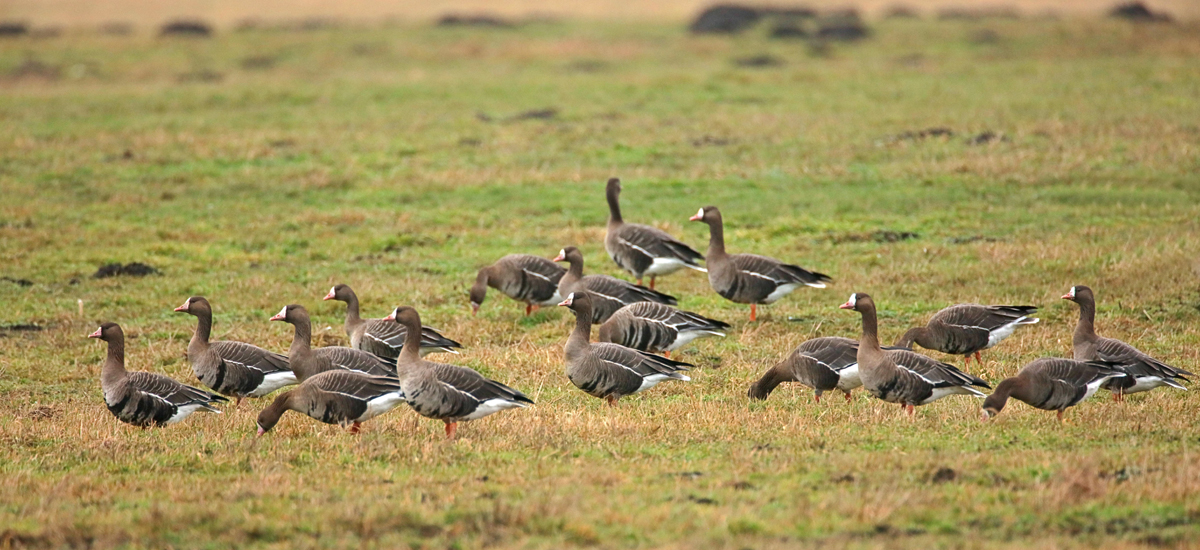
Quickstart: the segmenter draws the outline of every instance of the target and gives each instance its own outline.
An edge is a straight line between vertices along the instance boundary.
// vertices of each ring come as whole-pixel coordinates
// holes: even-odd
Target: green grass
[[[856,335],[858,318],[835,307],[857,290],[877,297],[886,339],[953,302],[1038,303],[1043,320],[989,352],[980,374],[994,383],[1037,357],[1068,354],[1076,309],[1057,297],[1075,283],[1098,290],[1100,329],[1188,370],[1200,369],[1200,154],[1200,30],[1193,26],[1132,27],[1115,21],[882,22],[871,40],[816,57],[806,45],[761,38],[693,38],[675,26],[566,22],[492,31],[399,27],[232,33],[202,41],[69,34],[54,40],[9,40],[0,51],[0,275],[34,282],[27,287],[0,280],[0,326],[36,322],[42,332],[0,331],[0,545],[123,547],[572,547],[781,548],[801,545],[979,547],[1192,546],[1200,539],[1199,402],[1195,392],[1157,391],[1114,404],[1104,394],[1070,411],[1068,425],[1017,403],[985,426],[972,399],[948,399],[920,409],[914,422],[864,395],[814,404],[809,391],[785,386],[763,404],[745,398],[747,384],[811,335]],[[216,335],[285,350],[292,332],[265,320],[285,303],[304,303],[315,316],[318,343],[341,344],[341,308],[319,299],[337,281],[353,285],[371,317],[408,303],[468,349],[451,359],[525,390],[539,405],[465,425],[455,443],[441,440],[441,425],[400,409],[371,422],[359,438],[294,414],[257,442],[253,419],[265,400],[156,431],[119,425],[103,407],[98,383],[103,347],[85,337],[100,321],[119,321],[130,335],[129,367],[194,380],[184,354],[194,321],[170,310],[194,293],[209,297],[217,313]],[[746,322],[748,310],[717,297],[700,274],[682,273],[658,281],[687,308],[735,324],[728,339],[702,341],[681,355],[698,365],[689,384],[665,384],[612,410],[572,388],[562,372],[561,348],[572,322],[564,310],[523,317],[521,307],[493,291],[477,318],[470,315],[465,294],[478,268],[509,252],[552,255],[568,244],[582,247],[589,271],[620,275],[603,253],[603,182],[621,176],[626,219],[657,224],[702,249],[707,234],[686,218],[707,203],[722,207],[730,250],[774,255],[833,275],[830,290],[801,290]],[[97,266],[113,261],[152,263],[162,275],[92,280]],[[766,53],[785,61],[778,68],[738,69],[732,59]],[[938,126],[954,129],[952,138],[892,140],[902,132]],[[915,231],[919,238],[890,244],[869,238],[876,231]],[[554,120],[512,120],[519,112],[557,108]],[[60,69],[47,78],[20,71],[31,60]],[[1005,137],[984,146],[965,142],[985,130]],[[969,41],[984,26],[1000,35],[994,44]],[[932,481],[940,467],[956,471],[952,481]]]

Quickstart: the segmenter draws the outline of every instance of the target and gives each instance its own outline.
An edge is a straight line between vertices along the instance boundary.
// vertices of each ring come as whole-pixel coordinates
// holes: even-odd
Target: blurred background
[[[682,21],[717,3],[709,0],[668,0],[646,1],[610,0],[464,0],[433,2],[413,0],[262,0],[250,2],[234,0],[6,0],[0,3],[0,20],[25,24],[33,28],[108,25],[146,27],[181,18],[201,20],[219,28],[282,20],[305,21],[311,25],[321,20],[364,23],[382,21],[417,22],[437,19],[449,14],[487,14],[510,18],[537,17]],[[840,10],[854,8],[867,17],[881,17],[903,12],[921,16],[962,17],[971,15],[1000,14],[1027,16],[1096,16],[1104,14],[1123,2],[1096,0],[867,0],[835,2],[753,2],[745,4],[756,7],[794,8],[799,5],[819,10]],[[1200,2],[1193,0],[1153,0],[1141,4],[1155,14],[1182,20],[1193,20],[1200,16]]]

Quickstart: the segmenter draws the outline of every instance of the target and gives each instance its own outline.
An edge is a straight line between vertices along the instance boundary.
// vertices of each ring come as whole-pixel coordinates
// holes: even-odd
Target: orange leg
[[[669,359],[670,357],[671,352],[668,350],[663,352],[664,357]]]
[[[618,398],[612,395],[609,395],[604,398],[610,407],[615,407],[617,404]]]
[[[652,290],[655,288],[656,276],[657,275],[651,275],[649,288]]]
[[[976,351],[974,354],[977,364],[982,365],[982,363],[981,356],[979,351]]]
[[[235,409],[239,409],[244,396],[237,396],[236,398],[235,405]]]
[[[821,395],[820,393],[814,393],[814,396],[816,403],[820,403],[820,399]]]
[[[447,439],[452,439],[455,437],[457,425],[457,422],[445,421],[445,431]]]
[[[361,423],[356,421],[352,423],[348,431],[353,434],[359,434],[361,431]]]
[[[1057,413],[1057,419],[1061,424],[1064,420],[1063,416],[1064,410],[1059,409]]]
[[[533,306],[532,304],[527,304],[526,310],[525,311],[525,315],[528,316],[531,314]]]
[[[968,354],[964,356],[964,370],[965,370],[971,358],[971,354]]]
[[[639,277],[637,280],[636,284],[639,286],[643,286],[643,278]]]
[[[851,400],[851,396],[850,392],[844,392],[844,395],[846,403],[849,403]]]
[[[915,413],[915,409],[914,405],[910,404],[908,404],[906,408],[907,408],[908,416],[913,417]]]
[[[752,322],[756,320],[756,304],[751,304],[751,310],[750,321]]]

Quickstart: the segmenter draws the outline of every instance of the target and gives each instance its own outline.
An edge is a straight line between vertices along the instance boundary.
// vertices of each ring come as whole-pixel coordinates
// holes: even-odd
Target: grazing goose
[[[851,390],[861,386],[857,358],[858,343],[852,339],[839,337],[819,337],[804,342],[786,358],[767,371],[763,376],[750,387],[748,394],[751,399],[765,400],[778,385],[787,381],[796,381],[815,390],[815,398],[818,403],[823,392],[836,389],[842,391],[847,402],[851,399]]]
[[[504,410],[532,405],[533,401],[519,391],[483,376],[469,368],[446,364],[430,362],[420,358],[419,353],[421,322],[418,312],[411,307],[403,306],[395,309],[386,319],[402,324],[407,330],[406,339],[400,355],[397,360],[397,372],[406,401],[419,415],[444,421],[446,438],[454,438],[458,422],[479,419]]]
[[[350,347],[371,353],[378,356],[394,359],[398,356],[404,342],[405,328],[396,323],[380,319],[364,319],[360,317],[359,302],[355,293],[348,285],[338,284],[331,289],[324,299],[341,301],[347,303],[347,312],[344,326],[351,343]],[[461,344],[444,336],[434,329],[427,327],[423,327],[420,352],[422,356],[435,352],[458,353],[454,348],[462,348]]]
[[[1018,306],[961,304],[948,307],[935,314],[924,327],[911,328],[893,344],[898,347],[911,348],[914,342],[922,347],[954,355],[965,355],[964,364],[970,360],[971,354],[975,355],[976,361],[981,364],[980,351],[992,347],[1013,334],[1018,326],[1038,323],[1039,319],[1031,316],[1038,310],[1036,306]]]
[[[393,377],[370,375],[359,371],[333,370],[320,373],[308,378],[296,389],[282,393],[274,402],[260,413],[257,420],[258,436],[262,436],[275,426],[286,411],[295,411],[327,424],[349,425],[350,433],[359,433],[361,423],[386,412],[405,402],[399,381]]]
[[[185,418],[196,411],[221,413],[213,405],[219,402],[227,402],[226,398],[181,383],[163,375],[145,372],[129,372],[125,370],[124,353],[124,335],[120,326],[115,323],[104,323],[88,337],[105,341],[108,345],[107,356],[101,370],[101,385],[106,406],[118,420],[142,428],[172,424]]]
[[[565,296],[573,292],[587,291],[593,294],[594,301],[593,314],[593,323],[598,324],[605,322],[618,310],[627,305],[638,302],[653,302],[671,305],[677,305],[676,297],[665,294],[606,275],[583,275],[583,255],[574,245],[561,250],[554,261],[558,262],[565,261],[569,262],[569,268],[559,283],[559,294]]]
[[[878,338],[876,309],[872,298],[868,294],[858,293],[851,295],[848,301],[839,308],[858,311],[861,315],[863,330],[856,355],[859,367],[859,375],[865,388],[875,397],[890,403],[898,403],[912,415],[915,406],[928,404],[949,395],[960,394],[984,397],[982,393],[970,386],[991,388],[985,381],[960,371],[952,366],[944,363],[933,369],[918,371],[904,359],[905,355],[889,355],[880,347]]]
[[[1128,377],[1117,364],[1104,361],[1082,361],[1059,358],[1042,358],[1034,361],[1023,367],[1016,376],[1004,380],[997,385],[994,392],[984,400],[982,407],[984,421],[1001,412],[1010,397],[1042,410],[1055,411],[1060,422],[1066,409],[1079,403],[1093,395],[1106,382]]]
[[[647,390],[665,380],[690,381],[689,377],[680,373],[693,365],[683,362],[675,361],[612,343],[590,343],[590,335],[593,301],[592,294],[586,291],[572,292],[560,305],[571,309],[577,317],[576,325],[565,346],[566,372],[569,380],[577,387],[592,396],[603,399],[613,407],[621,397]]]
[[[622,307],[600,326],[598,341],[619,344],[633,349],[654,353],[669,353],[698,338],[709,336],[725,336],[724,330],[729,328],[729,324],[704,317],[698,314],[681,310],[669,305],[652,302],[638,302]]]
[[[213,322],[211,305],[204,297],[196,296],[189,298],[173,311],[187,313],[198,318],[197,328],[187,348],[187,356],[198,379],[218,393],[235,398],[237,407],[245,397],[260,397],[271,393],[277,389],[297,383],[296,375],[291,371],[287,357],[250,344],[234,341],[209,341]]]
[[[696,262],[705,259],[700,253],[661,230],[647,225],[624,223],[619,206],[620,179],[612,178],[607,181],[606,196],[610,212],[605,241],[605,250],[619,267],[636,277],[638,285],[642,285],[644,275],[650,275],[650,289],[654,289],[656,276],[670,274],[684,268],[707,271]]]
[[[306,309],[299,305],[288,305],[269,320],[274,321],[282,321],[294,325],[294,337],[288,353],[291,368],[300,382],[322,372],[339,369],[358,371],[380,376],[396,376],[394,362],[367,352],[347,347],[324,347],[315,349],[311,348],[311,321]]]
[[[1094,328],[1095,302],[1093,291],[1087,286],[1073,286],[1062,298],[1076,302],[1080,308],[1080,318],[1073,336],[1074,359],[1081,361],[1107,361],[1119,364],[1128,377],[1111,379],[1102,386],[1112,392],[1115,400],[1123,400],[1125,394],[1144,392],[1164,385],[1187,391],[1180,381],[1188,381],[1188,376],[1196,376],[1190,372],[1170,366],[1122,341],[1097,335]]]
[[[715,205],[701,208],[690,220],[706,223],[710,229],[710,241],[707,256],[708,275],[711,287],[723,297],[737,303],[747,303],[751,305],[750,321],[756,320],[756,305],[773,303],[802,285],[821,288],[833,280],[824,274],[807,270],[798,266],[783,263],[773,258],[750,254],[726,254],[723,234],[723,222],[721,214]]]
[[[524,254],[511,254],[503,257],[493,264],[483,268],[478,272],[476,280],[469,293],[472,310],[476,315],[484,300],[489,286],[498,290],[513,299],[527,304],[526,311],[527,316],[539,306],[554,306],[562,299],[558,292],[558,285],[566,270],[551,261],[541,257]]]

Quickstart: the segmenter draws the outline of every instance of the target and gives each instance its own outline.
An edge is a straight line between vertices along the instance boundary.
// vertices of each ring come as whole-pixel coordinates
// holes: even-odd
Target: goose
[[[421,322],[418,312],[410,306],[396,307],[386,319],[404,325],[407,331],[405,341],[397,361],[397,374],[407,403],[421,416],[444,421],[446,437],[451,440],[455,435],[458,422],[476,420],[504,410],[526,407],[535,403],[519,391],[496,381],[486,378],[470,368],[427,361],[419,357]]]
[[[273,429],[287,410],[299,412],[324,423],[349,426],[349,431],[356,434],[360,432],[361,423],[389,411],[405,401],[399,381],[395,377],[379,376],[351,370],[330,370],[309,377],[295,389],[282,393],[258,415],[257,424],[259,437]]]
[[[235,398],[237,408],[245,397],[262,397],[284,387],[296,384],[297,380],[291,369],[287,357],[247,343],[232,341],[209,341],[213,323],[211,304],[203,296],[192,296],[173,310],[195,316],[199,322],[187,349],[187,356],[198,379],[215,392]]]
[[[705,206],[689,220],[702,222],[708,225],[710,230],[710,241],[707,256],[708,277],[712,288],[723,297],[734,302],[751,305],[750,321],[756,321],[756,305],[761,304],[771,304],[803,285],[823,289],[832,279],[824,274],[807,270],[798,266],[783,263],[773,258],[750,254],[726,254],[723,234],[723,221],[720,211],[714,206]]]
[[[660,229],[646,225],[625,223],[622,217],[619,204],[621,185],[619,178],[610,178],[606,186],[606,196],[610,212],[605,239],[605,248],[608,254],[617,265],[635,277],[638,285],[642,285],[644,276],[650,275],[650,289],[654,289],[657,276],[670,274],[685,268],[706,272],[697,262],[705,259],[703,255]]]
[[[839,337],[819,337],[804,342],[783,360],[770,369],[749,388],[748,396],[755,400],[765,400],[778,385],[787,381],[796,381],[815,390],[815,400],[819,403],[822,393],[836,389],[842,391],[847,402],[851,400],[851,390],[862,386],[857,360],[858,343],[852,339]]]
[[[897,403],[906,408],[910,416],[914,413],[914,407],[931,403],[946,396],[958,394],[985,397],[983,393],[970,386],[975,386],[991,389],[986,382],[978,378],[962,372],[950,365],[942,363],[936,368],[919,372],[904,360],[904,356],[893,356],[885,353],[878,341],[876,308],[872,298],[864,293],[854,293],[840,308],[853,310],[861,313],[863,329],[856,356],[859,367],[859,375],[867,391],[877,398],[890,403]]]
[[[1061,298],[1078,303],[1080,310],[1080,317],[1073,335],[1074,359],[1082,361],[1108,361],[1120,364],[1128,376],[1113,378],[1102,386],[1113,393],[1114,400],[1123,401],[1126,394],[1148,391],[1158,387],[1167,386],[1187,391],[1180,381],[1189,381],[1188,376],[1196,376],[1190,372],[1166,364],[1122,341],[1098,336],[1094,329],[1095,311],[1095,301],[1093,291],[1088,286],[1078,285],[1073,287]]]
[[[721,321],[707,318],[695,313],[680,310],[670,305],[652,302],[637,302],[622,307],[599,327],[598,341],[618,344],[641,351],[669,354],[696,339],[711,336],[725,337],[724,332],[730,325]]]
[[[1042,410],[1057,411],[1058,421],[1063,421],[1064,411],[1090,397],[1106,382],[1128,377],[1118,364],[1105,361],[1083,361],[1060,358],[1042,358],[1034,361],[1023,367],[1016,376],[1004,380],[997,385],[994,392],[985,399],[982,405],[982,417],[985,421],[997,415],[1004,407],[1010,397]]]
[[[965,365],[973,353],[977,362],[981,364],[980,351],[990,348],[1012,335],[1018,326],[1036,324],[1040,319],[1031,316],[1038,310],[1036,306],[1023,306],[960,304],[942,309],[931,318],[925,327],[915,327],[910,329],[894,342],[895,347],[911,348],[914,342],[922,347],[953,355],[965,355]]]
[[[397,357],[404,341],[405,331],[403,326],[381,319],[361,319],[359,309],[359,302],[355,292],[348,285],[338,284],[331,288],[323,300],[337,300],[347,304],[347,312],[344,326],[352,348],[368,352],[378,356],[393,359]],[[462,348],[461,344],[444,336],[434,329],[427,327],[423,327],[420,352],[422,356],[437,352],[459,354],[454,348]]]
[[[526,316],[540,306],[553,306],[562,300],[558,292],[558,285],[566,270],[555,263],[542,257],[524,254],[511,254],[503,257],[491,265],[479,270],[475,282],[469,292],[469,297],[473,313],[477,314],[484,300],[489,286],[495,288],[514,300],[526,303]]]
[[[655,302],[670,305],[677,305],[676,297],[665,294],[606,275],[583,275],[583,256],[577,247],[570,246],[561,250],[554,261],[558,262],[565,261],[569,263],[569,268],[559,283],[559,294],[564,296],[574,292],[586,290],[593,295],[593,323],[598,324],[604,323],[619,309],[632,303],[641,302]]]
[[[307,311],[302,305],[287,305],[269,320],[285,322],[294,325],[294,336],[288,352],[289,362],[296,377],[301,383],[308,378],[322,372],[338,369],[357,371],[380,376],[395,376],[395,364],[386,359],[364,351],[346,347],[324,347],[315,349],[311,348],[311,321]]]
[[[118,420],[141,428],[169,425],[180,421],[197,411],[221,413],[214,405],[228,399],[195,387],[185,385],[164,375],[146,372],[129,372],[125,370],[124,349],[124,336],[122,328],[116,323],[106,322],[88,337],[107,341],[107,355],[101,371],[101,386],[107,408]]]
[[[615,406],[620,398],[647,390],[666,380],[690,381],[689,377],[681,373],[694,365],[668,359],[613,343],[590,343],[590,335],[593,301],[592,293],[585,291],[571,292],[560,305],[571,309],[576,317],[576,325],[565,346],[566,372],[568,379],[579,389],[592,396],[603,399],[611,406]]]

